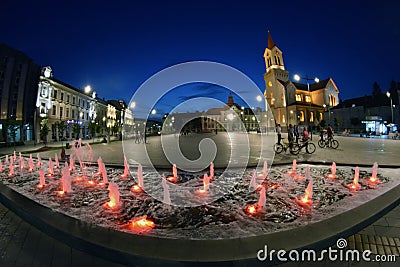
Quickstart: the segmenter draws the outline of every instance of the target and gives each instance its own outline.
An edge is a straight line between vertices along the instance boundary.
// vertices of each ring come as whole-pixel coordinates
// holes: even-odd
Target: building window
[[[318,120],[322,121],[323,119],[323,113],[321,112],[319,117],[321,118]]]
[[[304,111],[300,111],[300,119],[299,117],[300,122],[304,122],[304,118],[305,120],[304,115]]]
[[[72,97],[72,103],[74,106],[76,102],[76,98],[74,97]]]
[[[70,101],[70,95],[67,95],[66,102],[69,103]]]
[[[282,116],[282,123],[286,123],[286,119],[284,113]]]
[[[66,118],[70,117],[69,116],[69,108],[66,108]]]
[[[296,101],[302,101],[302,99],[301,94],[296,94]]]
[[[314,120],[314,112],[310,112],[310,122],[313,122]]]
[[[274,93],[270,92],[270,97],[271,105],[274,105],[275,97],[274,99],[273,94]]]
[[[73,108],[71,111],[71,116],[73,120],[75,117],[75,111]]]
[[[54,90],[53,96],[56,100],[57,99],[57,95],[58,91],[56,90]]]
[[[306,97],[305,95],[305,99],[307,103],[310,103],[311,102],[311,98],[308,94]]]
[[[64,94],[65,93],[61,92],[60,97],[61,101],[65,100],[64,99]]]
[[[52,115],[55,116],[56,114],[56,107],[54,104],[52,107]]]
[[[59,112],[60,118],[61,120],[63,113],[63,107],[59,107],[59,110],[60,114]]]

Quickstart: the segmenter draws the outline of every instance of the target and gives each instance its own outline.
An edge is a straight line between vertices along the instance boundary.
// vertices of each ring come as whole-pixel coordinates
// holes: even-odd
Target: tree
[[[379,97],[383,94],[382,93],[381,89],[377,82],[374,82],[373,86],[372,95],[374,97]]]
[[[18,130],[20,126],[17,121],[15,116],[11,115],[7,118],[7,127],[9,134],[12,139],[12,141],[15,147],[15,141],[17,130]]]
[[[91,136],[94,142],[94,138],[96,133],[96,123],[92,122],[90,122],[89,125],[89,131]]]
[[[45,145],[46,147],[47,145],[47,136],[50,130],[47,124],[48,123],[48,119],[46,118],[47,119],[43,119],[40,123],[41,127],[40,125],[40,137],[43,142]]]
[[[398,105],[399,103],[399,99],[398,90],[399,88],[400,89],[399,87],[398,89],[398,85],[394,80],[392,80],[390,86],[389,90],[388,90],[390,94],[390,96],[392,99],[394,105]]]
[[[81,131],[81,128],[80,124],[76,124],[78,123],[74,124],[73,123],[72,129],[72,131],[75,135],[77,140],[79,137],[79,135]]]
[[[58,121],[60,122],[56,122],[56,126],[58,130],[59,134],[59,138],[62,139],[64,134],[65,128],[66,130],[66,125],[65,121]]]

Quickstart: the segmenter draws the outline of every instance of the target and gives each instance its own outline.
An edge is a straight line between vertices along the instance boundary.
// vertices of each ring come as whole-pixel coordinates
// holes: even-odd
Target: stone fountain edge
[[[289,249],[314,249],[319,250],[334,244],[339,237],[346,237],[357,232],[374,221],[393,208],[400,204],[400,184],[374,199],[351,210],[337,215],[328,219],[297,228],[284,231],[243,238],[214,240],[190,240],[159,238],[150,236],[140,236],[108,229],[84,222],[52,210],[22,195],[0,182],[0,201],[11,210],[29,223],[57,239],[73,247],[104,258],[124,264],[139,263],[150,266],[161,261],[170,264],[182,262],[212,262],[239,261],[253,265],[262,263],[266,267],[266,262],[257,262],[256,255],[258,251],[268,245],[269,250]]]

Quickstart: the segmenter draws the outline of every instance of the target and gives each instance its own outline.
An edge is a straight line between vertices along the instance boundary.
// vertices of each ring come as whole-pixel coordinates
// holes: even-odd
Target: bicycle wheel
[[[332,140],[331,143],[331,148],[336,149],[338,148],[339,144],[340,143],[336,140]]]
[[[325,141],[321,139],[318,141],[318,145],[320,148],[324,148],[325,146]]]
[[[280,154],[284,149],[282,144],[276,143],[274,146],[274,151],[278,154]]]
[[[314,153],[316,149],[316,147],[314,143],[309,142],[306,147],[306,152],[310,154]]]
[[[299,144],[295,143],[293,143],[292,146],[292,150],[290,150],[290,153],[294,155],[300,154],[299,153],[301,149],[301,146]]]

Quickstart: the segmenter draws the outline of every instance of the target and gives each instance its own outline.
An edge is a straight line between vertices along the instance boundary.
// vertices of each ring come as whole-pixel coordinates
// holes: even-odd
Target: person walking
[[[278,138],[278,144],[280,144],[281,140],[281,128],[280,124],[277,124],[276,130]]]
[[[288,131],[288,135],[289,147],[291,151],[292,149],[292,148],[294,140],[294,132],[293,125],[291,124],[289,124]]]
[[[294,129],[295,142],[298,143],[299,135],[300,137],[299,128],[297,124],[296,126],[295,124]]]

